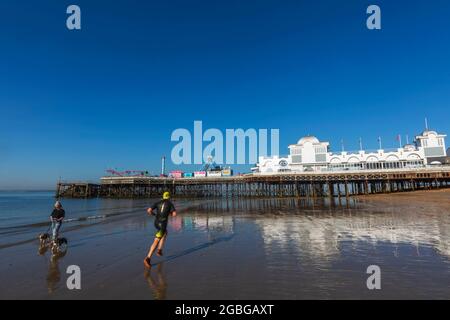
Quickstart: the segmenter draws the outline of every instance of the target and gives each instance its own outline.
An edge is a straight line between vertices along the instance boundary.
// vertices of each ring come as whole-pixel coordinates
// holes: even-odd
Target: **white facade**
[[[445,139],[446,135],[440,134],[434,131],[426,130],[420,135],[416,136],[415,144],[408,144],[400,148],[389,150],[380,149],[375,151],[370,151],[362,150],[355,152],[349,152],[343,151],[339,153],[330,152],[328,142],[322,142],[313,136],[307,136],[301,139],[295,144],[289,146],[290,154],[286,156],[259,157],[259,162],[252,171],[266,174],[284,172],[315,172],[332,171],[365,170],[378,170],[401,169],[424,167],[430,165],[440,165],[445,163],[446,159],[446,150]]]
[[[428,159],[430,164],[434,162],[443,162],[438,160],[443,157],[446,157],[446,152],[445,139],[446,135],[440,134],[434,131],[425,131],[420,135],[416,136],[416,141],[418,148],[423,150],[426,159]]]

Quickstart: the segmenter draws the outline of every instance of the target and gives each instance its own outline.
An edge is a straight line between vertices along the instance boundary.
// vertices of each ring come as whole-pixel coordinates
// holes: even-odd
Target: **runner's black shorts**
[[[157,230],[155,237],[160,239],[166,235],[167,233],[167,220],[161,221],[157,219],[155,219],[154,225]]]

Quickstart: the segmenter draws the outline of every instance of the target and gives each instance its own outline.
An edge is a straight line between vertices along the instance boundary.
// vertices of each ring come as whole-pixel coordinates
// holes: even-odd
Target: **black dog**
[[[60,246],[64,244],[67,244],[68,242],[66,238],[58,238],[57,241],[58,246]]]

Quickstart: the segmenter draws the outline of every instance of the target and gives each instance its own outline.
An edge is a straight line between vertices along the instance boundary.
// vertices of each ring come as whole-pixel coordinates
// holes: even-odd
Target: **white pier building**
[[[368,170],[380,170],[417,168],[429,166],[442,165],[449,161],[446,153],[445,134],[440,134],[435,131],[427,130],[421,134],[416,136],[414,144],[410,144],[391,150],[380,149],[375,151],[360,150],[355,152],[348,152],[344,151],[337,153],[331,152],[329,142],[322,142],[313,136],[307,136],[302,138],[295,144],[289,146],[290,154],[286,156],[259,157],[257,166],[251,169],[255,173],[267,174],[285,172],[318,172]]]

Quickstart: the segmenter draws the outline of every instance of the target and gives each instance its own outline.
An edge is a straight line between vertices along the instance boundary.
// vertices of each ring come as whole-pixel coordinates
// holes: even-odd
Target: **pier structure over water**
[[[185,178],[133,177],[103,177],[100,184],[61,182],[57,183],[56,197],[89,198],[95,197],[108,198],[149,198],[160,197],[164,191],[170,191],[174,197],[197,198],[228,197],[348,197],[358,195],[363,195],[437,189],[450,187],[450,165],[434,168],[425,168],[410,170],[356,171],[317,173],[299,173],[251,174],[242,176],[230,177]]]

